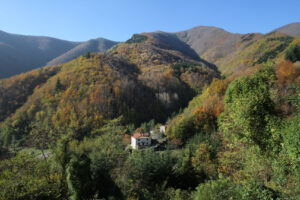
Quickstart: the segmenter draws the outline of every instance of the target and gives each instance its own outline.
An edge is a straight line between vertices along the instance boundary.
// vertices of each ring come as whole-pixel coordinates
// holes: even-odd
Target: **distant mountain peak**
[[[109,49],[119,43],[103,38],[98,38],[89,40],[85,42],[72,42],[44,36],[28,36],[8,33],[0,30],[0,79],[47,65],[53,65],[67,62],[87,52],[102,52]],[[154,32],[135,34],[129,39],[125,43],[129,44],[148,43],[166,50],[175,50],[195,60],[205,60],[218,66],[222,64],[224,59],[230,55],[234,55],[234,52],[241,50],[249,44],[262,38],[264,34],[256,33],[242,34],[229,32],[221,28],[210,26],[197,26],[187,30],[171,33],[158,30]],[[275,32],[285,34],[292,36],[300,36],[300,22],[296,22],[285,25],[274,30],[270,33]]]
[[[0,30],[0,79],[4,78],[24,72],[47,65],[52,65],[66,62],[87,52],[101,52],[106,50],[118,43],[103,38],[99,38],[87,41],[88,42],[72,42],[45,36],[30,36],[15,34],[8,33]]]
[[[291,23],[280,27],[272,31],[273,32],[279,32],[287,34],[291,36],[300,36],[300,22],[293,22],[295,23]]]

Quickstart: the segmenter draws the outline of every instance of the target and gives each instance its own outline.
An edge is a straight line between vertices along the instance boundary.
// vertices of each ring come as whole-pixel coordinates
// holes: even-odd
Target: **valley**
[[[300,138],[299,116],[300,82],[300,23],[292,23],[264,34],[258,33],[235,34],[216,27],[200,26],[183,31],[171,33],[159,31],[135,34],[124,42],[115,42],[101,38],[90,40],[86,42],[71,42],[46,37],[24,36],[0,32],[0,99],[0,199],[204,199],[298,199],[300,194],[299,148]],[[139,149],[132,144],[132,138],[161,140],[156,148],[152,145]],[[13,55],[18,59],[9,59]]]

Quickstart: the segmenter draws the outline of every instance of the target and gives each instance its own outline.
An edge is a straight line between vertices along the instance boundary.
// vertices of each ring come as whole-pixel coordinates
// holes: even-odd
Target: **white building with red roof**
[[[149,146],[151,146],[151,139],[148,133],[134,133],[131,137],[131,145],[133,149],[139,149]]]

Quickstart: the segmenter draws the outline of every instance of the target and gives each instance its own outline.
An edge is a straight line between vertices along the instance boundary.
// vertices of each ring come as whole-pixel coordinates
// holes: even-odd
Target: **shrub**
[[[195,194],[194,195],[194,200],[213,200],[220,199],[218,200],[225,199],[241,199],[241,194],[240,194],[238,186],[228,179],[220,179],[218,180],[212,180],[198,186]]]
[[[243,200],[254,199],[275,200],[280,200],[280,194],[273,190],[263,185],[256,182],[249,182],[244,185],[234,183],[234,182],[229,179],[220,179],[216,180],[212,180],[198,186],[195,194],[194,195],[194,200],[212,200],[235,199],[239,199]]]

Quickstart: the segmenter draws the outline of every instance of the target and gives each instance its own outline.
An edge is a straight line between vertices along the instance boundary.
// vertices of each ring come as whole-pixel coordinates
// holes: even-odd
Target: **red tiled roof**
[[[134,133],[133,136],[135,139],[142,137],[149,137],[149,134],[147,133]]]

